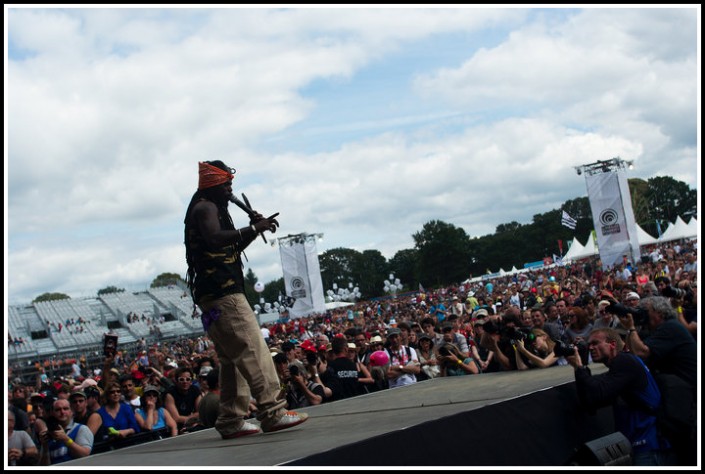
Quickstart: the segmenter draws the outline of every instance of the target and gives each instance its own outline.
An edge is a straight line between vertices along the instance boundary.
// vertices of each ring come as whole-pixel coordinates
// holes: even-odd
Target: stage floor
[[[136,466],[167,467],[204,466],[211,468],[239,466],[279,466],[309,456],[380,435],[407,428],[426,422],[510,400],[574,381],[573,368],[568,366],[545,369],[485,374],[471,376],[439,378],[405,387],[383,391],[300,410],[310,415],[309,421],[291,429],[224,441],[214,429],[210,429],[92,456],[62,464],[65,468]],[[594,374],[603,372],[607,368],[600,364],[591,366]]]

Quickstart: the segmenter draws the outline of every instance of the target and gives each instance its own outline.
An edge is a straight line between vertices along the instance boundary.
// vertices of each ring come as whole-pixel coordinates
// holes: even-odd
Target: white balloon
[[[255,283],[254,288],[256,292],[260,293],[264,290],[264,286],[265,287],[263,283],[258,281],[258,282]]]

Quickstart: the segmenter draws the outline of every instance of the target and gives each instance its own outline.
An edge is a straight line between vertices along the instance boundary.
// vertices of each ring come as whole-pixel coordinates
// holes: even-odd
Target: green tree
[[[672,223],[676,221],[677,217],[681,216],[685,219],[696,214],[697,210],[697,191],[691,189],[684,183],[676,180],[671,177],[656,177],[648,180],[648,190],[646,194],[649,210],[649,214],[654,223],[658,220],[661,225],[662,232],[666,230],[668,223]],[[658,235],[656,231],[651,235]]]
[[[649,224],[649,220],[651,220],[649,213],[649,202],[647,197],[649,188],[648,182],[642,179],[634,178],[628,180],[631,199],[631,203],[636,223],[646,230],[644,226]]]
[[[258,281],[257,277],[251,268],[249,268],[244,276],[245,294],[248,301],[251,307],[254,307],[254,305],[259,303],[260,294],[255,291],[254,288],[255,283]]]
[[[377,250],[364,250],[360,256],[353,271],[354,279],[358,284],[362,299],[366,299],[384,294],[383,283],[389,272],[389,268],[385,257]]]
[[[285,287],[284,278],[282,277],[276,280],[273,280],[265,284],[264,289],[260,296],[267,302],[271,303],[278,302],[280,294],[282,295],[286,295]]]
[[[50,301],[59,300],[70,299],[70,296],[62,293],[51,293],[47,292],[40,295],[35,298],[31,303]]]
[[[185,284],[185,282],[179,274],[175,273],[162,273],[155,278],[152,282],[150,286],[151,288],[164,287],[172,285]]]
[[[418,288],[419,283],[423,284],[420,279],[420,275],[418,269],[418,251],[415,249],[404,249],[395,253],[395,254],[388,262],[389,271],[395,275],[395,277],[400,279],[403,284],[411,290]]]
[[[339,247],[327,251],[319,256],[319,265],[324,293],[328,290],[333,288],[333,282],[340,287],[346,286],[350,282],[362,284],[362,281],[357,280],[360,276],[360,272],[356,271],[359,267],[362,254],[356,250]]]
[[[468,275],[468,266],[470,262],[469,237],[463,229],[442,221],[435,220],[425,223],[422,230],[412,235],[415,243],[415,248],[418,252],[420,273],[429,280],[429,286],[436,287],[451,284],[465,280]]]
[[[105,294],[116,293],[125,292],[125,288],[119,288],[115,286],[109,286],[102,289],[98,290],[97,295],[99,296]]]

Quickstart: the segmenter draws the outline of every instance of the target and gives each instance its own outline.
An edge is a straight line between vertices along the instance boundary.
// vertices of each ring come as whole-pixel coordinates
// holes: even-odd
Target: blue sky
[[[138,291],[163,272],[185,273],[182,216],[197,185],[197,161],[220,159],[236,169],[235,193],[245,193],[262,214],[280,212],[280,230],[268,239],[304,232],[325,234],[318,253],[334,248],[377,249],[387,258],[414,245],[411,236],[431,220],[441,220],[463,228],[473,238],[493,233],[498,224],[511,222],[530,223],[533,216],[559,207],[564,201],[587,195],[584,179],[575,174],[575,166],[618,156],[636,163],[628,177],[671,176],[697,189],[700,163],[700,6],[624,8],[308,7],[285,9],[260,7],[206,8],[43,8],[6,6],[5,143],[5,298],[12,304],[22,304],[45,292],[62,292],[80,298],[112,285]],[[247,250],[248,265],[264,283],[282,277],[278,248],[257,241]],[[245,227],[244,213],[232,206],[235,223]]]

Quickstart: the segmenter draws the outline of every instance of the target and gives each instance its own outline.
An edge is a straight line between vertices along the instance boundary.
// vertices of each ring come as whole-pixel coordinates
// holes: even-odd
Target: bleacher
[[[8,342],[7,354],[10,361],[19,362],[73,354],[89,350],[93,352],[102,345],[103,335],[109,332],[117,334],[120,345],[136,344],[140,338],[150,341],[199,335],[204,332],[199,318],[192,318],[193,304],[190,294],[177,287],[164,288],[153,288],[141,293],[117,293],[103,294],[96,298],[53,300],[25,305],[8,307],[8,333],[14,340]],[[131,323],[126,322],[128,314],[138,314],[138,321]],[[170,313],[174,320],[160,322],[160,316]],[[154,327],[159,327],[160,337],[149,331]],[[14,338],[22,338],[24,343],[15,345]]]
[[[186,330],[197,332],[202,331],[202,325],[200,317],[195,318],[193,316],[194,306],[193,301],[189,293],[183,289],[175,286],[151,288],[147,291],[176,318],[186,327]],[[196,308],[196,313],[200,316],[200,309]],[[159,328],[164,332],[165,328],[163,326]],[[167,330],[172,332],[172,328],[168,327]],[[176,324],[171,326],[177,327]]]

